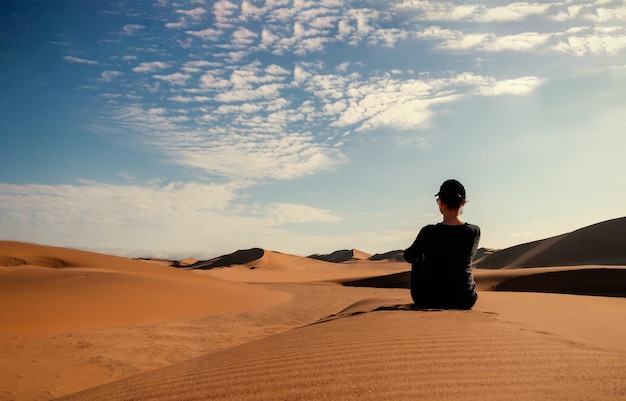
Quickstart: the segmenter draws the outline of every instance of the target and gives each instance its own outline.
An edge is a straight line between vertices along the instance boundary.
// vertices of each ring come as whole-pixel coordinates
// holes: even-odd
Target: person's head
[[[444,181],[440,188],[439,192],[434,196],[438,196],[438,202],[443,203],[447,208],[452,209],[459,209],[465,204],[466,200],[466,193],[465,189],[462,184],[458,181],[454,179],[451,179]]]

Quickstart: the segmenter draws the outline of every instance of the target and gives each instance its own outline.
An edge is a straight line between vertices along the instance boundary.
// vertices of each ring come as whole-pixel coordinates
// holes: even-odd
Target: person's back
[[[469,309],[475,304],[477,297],[475,290],[475,284],[471,268],[471,263],[477,249],[480,236],[480,230],[478,226],[463,222],[459,217],[461,208],[465,203],[465,191],[462,185],[456,180],[448,180],[442,185],[438,195],[438,202],[445,221],[434,225],[428,225],[422,228],[413,244],[405,250],[404,257],[407,262],[412,263],[411,286],[411,294],[416,306],[423,308],[442,308]]]

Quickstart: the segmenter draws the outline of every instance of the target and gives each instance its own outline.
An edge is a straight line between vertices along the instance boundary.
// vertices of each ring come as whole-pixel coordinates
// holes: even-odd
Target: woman
[[[443,216],[443,222],[423,227],[412,245],[404,251],[404,257],[406,261],[412,264],[411,281],[411,295],[416,306],[420,308],[453,309],[472,309],[477,299],[474,279],[471,268],[471,263],[476,252],[480,237],[480,230],[478,226],[466,223],[460,217],[462,209],[466,202],[466,194],[465,189],[459,181],[451,179],[444,182],[436,196],[440,211]]]

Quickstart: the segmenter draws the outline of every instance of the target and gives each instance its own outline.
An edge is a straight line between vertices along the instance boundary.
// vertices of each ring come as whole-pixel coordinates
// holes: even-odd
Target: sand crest
[[[480,298],[473,311],[414,311],[408,289],[409,265],[389,259],[333,263],[255,248],[207,261],[196,261],[183,268],[169,267],[165,261],[135,260],[68,249],[0,241],[0,254],[26,264],[0,267],[0,399],[23,401],[47,399],[67,395],[66,399],[342,399],[497,399],[597,399],[626,400],[626,298],[597,296],[623,291],[625,266],[584,265],[514,269],[475,269]],[[64,261],[58,268],[38,266],[30,262],[39,258]],[[563,295],[567,292],[594,296]]]
[[[477,260],[475,264],[476,268],[493,269],[549,266],[592,265],[596,264],[607,265],[626,265],[626,249],[623,239],[626,235],[626,217],[623,217],[602,222],[561,235],[533,242],[522,244],[488,254]]]
[[[62,398],[62,400],[259,400],[335,399],[340,400],[431,400],[452,399],[475,400],[493,399],[504,400],[551,400],[583,399],[592,400],[623,399],[626,392],[626,361],[603,351],[565,342],[503,323],[491,315],[475,311],[420,312],[400,310],[363,313],[305,327]]]
[[[147,262],[74,250],[0,241],[0,252],[19,258],[47,262],[61,260],[68,266],[61,269],[52,269],[29,265],[0,269],[0,335],[22,335],[63,333],[73,330],[94,329],[119,325],[140,324],[199,318],[211,314],[237,313],[254,308],[261,309],[288,300],[289,294],[273,293],[261,287],[219,280],[213,277],[195,275],[189,272]],[[51,255],[45,257],[34,255]]]

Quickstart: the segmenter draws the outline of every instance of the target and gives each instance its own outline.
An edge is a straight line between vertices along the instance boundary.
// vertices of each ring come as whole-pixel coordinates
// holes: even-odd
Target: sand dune
[[[504,400],[555,400],[584,399],[591,400],[624,399],[626,392],[626,360],[601,350],[580,346],[516,327],[499,321],[491,315],[475,311],[418,312],[400,309],[395,311],[362,312],[301,328],[66,397],[62,400],[243,400],[326,399],[349,400],[429,400],[452,399],[475,400],[493,399]]]
[[[219,258],[220,262],[226,268],[215,268],[217,265],[206,271],[197,273],[232,281],[252,283],[303,282],[335,281],[339,279],[356,279],[398,272],[406,269],[406,263],[376,262],[371,262],[367,260],[352,260],[345,263],[334,263],[311,258],[258,249],[254,250],[241,251]],[[221,261],[228,261],[228,265]]]
[[[364,260],[368,259],[372,256],[365,252],[361,251],[357,249],[345,249],[335,251],[329,254],[315,254],[308,256],[310,258],[324,261],[334,263],[341,263],[356,260]]]
[[[626,265],[626,248],[624,241],[626,234],[626,216],[592,225],[572,232],[554,237],[528,243],[497,251],[476,261],[474,267],[488,269],[552,266],[583,265]]]
[[[561,270],[542,272],[530,275],[517,276],[501,282],[493,288],[497,291],[518,291],[586,295],[620,297],[626,297],[626,268],[591,267],[583,269]]]
[[[623,296],[625,266],[585,265],[515,269],[475,269],[480,298],[473,311],[417,311],[412,308],[408,287],[408,264],[386,259],[333,263],[255,248],[208,261],[185,260],[190,267],[174,268],[160,261],[140,261],[61,248],[0,241],[0,254],[5,265],[0,268],[0,400],[41,400],[67,395],[66,399],[94,400],[187,399],[395,399],[505,399],[626,400],[626,300]],[[512,260],[530,260],[541,252],[528,256],[517,254]],[[543,246],[555,255],[554,241]],[[52,260],[63,261],[55,266],[41,266]],[[562,295],[569,292],[589,294],[596,296]]]
[[[220,267],[226,267],[234,265],[242,265],[250,263],[263,258],[265,251],[259,248],[251,248],[253,249],[239,250],[231,254],[224,255],[207,261],[200,261],[193,259],[185,259],[176,264],[181,267],[187,267],[197,269],[208,269]]]
[[[368,259],[374,261],[383,260],[395,261],[404,262],[404,255],[403,257],[404,250],[394,250],[392,251],[387,252],[380,254],[374,254]]]
[[[38,265],[25,265],[0,268],[0,334],[11,335],[22,335],[64,332],[79,329],[94,329],[108,326],[197,318],[213,313],[236,313],[254,307],[263,308],[286,300],[288,296],[239,283],[227,282],[210,277],[199,277],[188,272],[152,263],[111,256],[67,249],[4,241],[0,241],[0,253],[40,264],[58,260],[63,261],[63,266],[52,269]],[[225,303],[219,300],[230,299]]]
[[[601,296],[626,297],[626,266],[575,266],[571,267],[527,268],[522,271],[477,269],[474,272],[477,289],[483,291],[492,291],[541,292]],[[356,280],[340,279],[335,281],[346,286],[384,288],[410,288],[410,272],[406,271],[381,276],[371,277]]]

